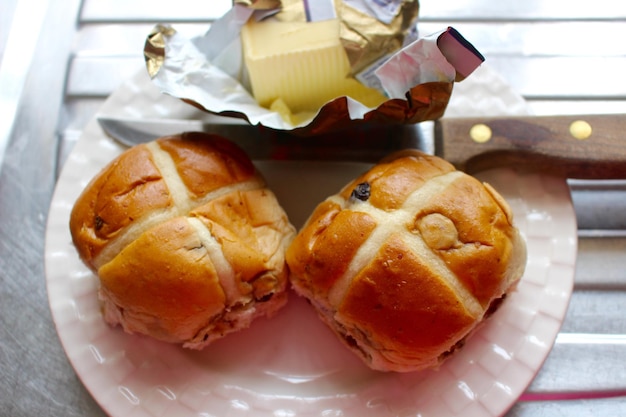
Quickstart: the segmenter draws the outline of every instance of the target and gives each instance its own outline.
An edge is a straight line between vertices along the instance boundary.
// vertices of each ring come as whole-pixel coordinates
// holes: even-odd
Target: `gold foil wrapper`
[[[449,78],[437,76],[431,81],[425,81],[406,89],[403,97],[396,97],[387,100],[375,108],[366,108],[362,103],[356,103],[360,110],[354,113],[355,101],[347,97],[338,97],[322,106],[312,118],[299,125],[291,125],[277,113],[261,107],[247,89],[245,79],[240,79],[226,73],[193,47],[198,44],[197,39],[182,39],[172,27],[159,25],[148,35],[144,52],[148,72],[162,92],[180,99],[200,109],[213,114],[242,119],[251,124],[273,129],[288,131],[294,135],[309,136],[339,131],[362,125],[378,126],[408,124],[437,119],[443,116],[453,89],[454,77]],[[380,34],[375,29],[370,33],[366,31],[371,22],[352,10],[343,12],[346,16],[354,13],[354,19],[350,18],[352,31],[368,33],[366,39],[354,39],[353,58],[356,62],[366,62],[373,53],[359,51],[363,45],[381,44],[380,50],[385,52],[392,48],[399,48],[402,43],[402,36],[396,32],[406,29],[413,15],[417,13],[418,2],[406,2],[408,12],[397,16],[394,28],[380,28]],[[290,0],[293,7],[280,12],[292,13],[291,18],[298,13],[297,6],[302,4],[300,0]],[[244,65],[240,56],[233,59],[240,60],[239,65]],[[232,56],[228,63],[233,61]]]
[[[352,119],[350,116],[346,97],[337,98],[323,106],[315,118],[306,126],[295,128],[291,132],[296,135],[308,136],[349,129],[356,126],[367,125],[374,127],[398,125],[403,124],[413,124],[429,120],[436,120],[443,116],[452,92],[453,83],[443,82],[429,82],[411,88],[406,95],[406,99],[390,99],[364,115],[362,119]]]
[[[341,28],[340,37],[349,59],[353,73],[357,73],[380,58],[398,50],[403,46],[407,33],[416,22],[419,10],[419,1],[403,1],[399,12],[389,24],[380,21],[374,17],[353,8],[341,2],[337,2],[338,15],[341,21]]]
[[[280,8],[282,4],[280,0],[235,0],[233,4],[239,4],[257,10],[266,10]]]
[[[157,25],[149,34],[145,43],[144,50],[144,56],[148,73],[150,77],[154,77],[162,66],[165,59],[165,48],[166,38],[174,34],[175,30],[170,27],[162,25]]]

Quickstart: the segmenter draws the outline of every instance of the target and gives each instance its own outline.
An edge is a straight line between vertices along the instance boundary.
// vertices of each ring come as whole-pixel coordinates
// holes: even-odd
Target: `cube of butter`
[[[251,20],[242,29],[241,36],[246,67],[248,72],[253,96],[261,106],[269,108],[278,100],[293,113],[317,111],[324,103],[341,96],[350,96],[360,101],[367,106],[374,107],[387,99],[376,90],[364,86],[349,76],[350,66],[347,56],[339,37],[339,21],[334,19],[312,22],[286,22],[270,20],[258,22]]]

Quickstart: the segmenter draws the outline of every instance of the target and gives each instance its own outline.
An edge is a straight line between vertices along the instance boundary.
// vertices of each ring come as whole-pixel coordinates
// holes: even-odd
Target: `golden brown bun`
[[[99,292],[105,319],[111,324],[121,324],[129,333],[139,333],[192,348],[201,348],[221,336],[248,326],[253,319],[261,315],[270,315],[286,303],[288,274],[283,255],[295,232],[282,208],[246,154],[231,142],[218,136],[199,133],[185,133],[128,149],[100,172],[88,185],[74,205],[70,220],[70,229],[74,243],[82,260],[98,275],[101,284]]]
[[[513,223],[510,207],[491,187],[459,171],[444,160],[415,151],[397,154],[383,161],[318,206],[287,250],[287,259],[294,289],[309,300],[325,323],[373,369],[406,372],[437,366],[476,326],[521,277],[525,266],[526,254],[525,244]]]

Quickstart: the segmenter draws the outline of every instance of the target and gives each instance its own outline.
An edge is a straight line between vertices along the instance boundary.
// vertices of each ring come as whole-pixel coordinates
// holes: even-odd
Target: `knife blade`
[[[96,118],[104,132],[110,137],[127,146],[148,142],[160,137],[195,131],[216,134],[228,138],[244,149],[253,160],[319,160],[342,161],[377,162],[383,157],[394,151],[409,148],[416,148],[428,153],[433,153],[432,122],[429,127],[410,125],[388,128],[359,126],[349,131],[322,134],[311,137],[295,136],[287,132],[246,124],[223,124],[209,123],[198,120],[176,119],[132,119],[105,117]]]
[[[243,124],[216,124],[195,120],[155,119],[130,119],[99,117],[98,122],[108,136],[128,146],[187,131],[200,131],[221,135],[239,144],[255,160],[322,160],[376,162],[393,151],[412,148],[443,157],[461,170],[471,173],[505,166],[580,179],[626,179],[626,115],[610,115],[591,115],[446,118],[414,125],[401,125],[374,127],[359,125],[348,131],[336,132],[307,137],[294,136],[287,132]]]

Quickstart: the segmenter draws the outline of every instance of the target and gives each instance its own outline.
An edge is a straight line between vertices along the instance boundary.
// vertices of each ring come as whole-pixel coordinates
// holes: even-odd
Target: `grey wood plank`
[[[228,11],[233,3],[229,0],[211,0],[207,1],[187,0],[177,0],[174,4],[170,1],[160,0],[151,1],[143,0],[109,0],[105,1],[85,1],[80,15],[81,22],[107,22],[116,21],[135,22],[158,21],[162,22],[181,21],[209,21],[218,18]]]
[[[425,20],[459,21],[464,20],[478,20],[482,21],[501,20],[604,20],[608,21],[626,18],[626,3],[609,0],[595,0],[591,8],[588,1],[575,0],[564,3],[559,0],[512,2],[496,2],[489,0],[475,0],[468,4],[467,0],[450,0],[445,2],[429,1],[421,1],[420,17]],[[171,2],[164,0],[136,0],[131,2],[122,0],[111,0],[105,1],[85,1],[81,14],[82,21],[104,21],[117,20],[134,21],[139,20],[144,21],[149,19],[165,21],[180,20],[210,20],[220,16],[227,11],[231,4],[230,0],[212,0],[208,2],[199,2],[192,0],[178,0],[175,7],[171,7]]]
[[[581,98],[576,99],[572,98],[558,98],[553,100],[540,98],[536,99],[531,98],[527,99],[530,112],[537,115],[555,115],[600,114],[622,114],[626,113],[626,98],[620,97],[616,98],[599,99]]]
[[[603,334],[622,334],[626,335],[626,321],[624,318],[624,306],[623,301],[626,296],[626,288],[623,283],[625,279],[623,276],[618,279],[622,281],[621,288],[599,289],[580,289],[576,288],[571,298],[567,314],[561,328],[562,332],[568,333]],[[609,271],[610,265],[600,270]],[[606,287],[606,284],[598,284],[599,287]]]
[[[626,354],[626,339],[624,335],[615,335],[567,333],[561,333],[540,371],[531,384],[526,394],[528,398],[542,399],[571,399],[579,395],[587,398],[615,393],[626,395],[626,363],[623,359]]]
[[[507,417],[587,417],[610,416],[622,416],[626,407],[626,396],[618,397],[608,398],[589,398],[574,400],[570,399],[562,401],[527,401],[518,403],[507,413]]]
[[[498,56],[490,58],[489,63],[507,82],[513,89],[529,99],[564,99],[577,100],[584,99],[607,100],[623,100],[626,95],[626,83],[618,83],[617,74],[626,74],[626,57],[587,58],[579,57],[510,57]],[[72,61],[67,94],[76,95],[110,94],[116,86],[128,78],[143,65],[143,58],[139,55],[101,57],[99,56],[77,56]],[[605,69],[616,75],[610,76],[596,75],[600,69]],[[574,83],[576,88],[571,88]]]
[[[578,228],[582,230],[593,230],[597,231],[608,230],[621,230],[626,231],[626,185],[624,180],[602,181],[586,181],[576,180],[570,182],[571,193],[577,216]],[[601,206],[604,210],[597,210]]]
[[[478,20],[482,21],[501,20],[530,20],[534,21],[551,20],[616,20],[626,18],[626,3],[612,0],[597,0],[592,3],[584,0],[573,0],[566,2],[555,0],[503,1],[497,2],[490,0],[475,0],[470,2],[466,0],[450,0],[445,2],[439,1],[422,1],[420,12],[423,19],[454,20]]]
[[[490,56],[543,56],[550,57],[555,56],[584,57],[625,56],[626,52],[626,43],[621,41],[626,38],[626,22],[622,20],[618,21],[606,21],[584,20],[578,21],[562,20],[536,22],[520,21],[441,21],[432,21],[420,19],[417,24],[420,34],[425,35],[439,31],[450,25],[456,29],[484,55],[489,59]]]
[[[576,269],[576,291],[588,290],[612,291],[626,291],[626,236],[608,237],[580,237],[578,243],[578,253]]]

